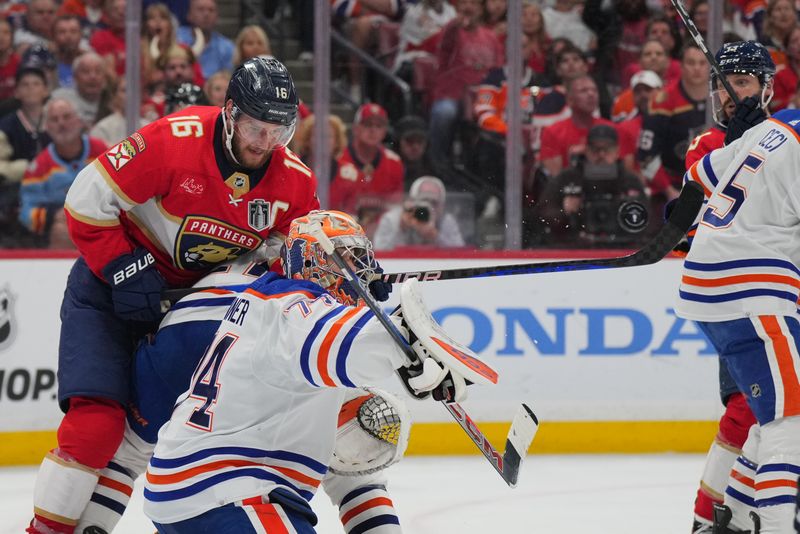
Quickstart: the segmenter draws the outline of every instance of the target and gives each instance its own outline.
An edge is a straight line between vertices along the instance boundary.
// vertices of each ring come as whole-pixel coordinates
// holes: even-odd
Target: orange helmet
[[[317,283],[344,305],[363,305],[356,291],[352,289],[334,261],[328,257],[314,236],[308,232],[308,225],[319,223],[325,233],[332,241],[336,249],[351,266],[365,288],[374,275],[376,265],[372,245],[361,226],[347,213],[331,211],[313,211],[292,221],[289,232],[281,251],[281,259],[284,272],[288,278],[308,280]]]

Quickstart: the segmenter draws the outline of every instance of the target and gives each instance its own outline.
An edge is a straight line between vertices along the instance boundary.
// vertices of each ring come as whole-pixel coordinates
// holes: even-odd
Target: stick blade
[[[522,461],[526,455],[538,429],[539,423],[538,419],[531,409],[525,404],[521,404],[513,420],[509,433],[503,458],[503,478],[512,489],[516,486]]]
[[[692,181],[686,183],[683,187],[677,202],[669,217],[667,223],[672,225],[684,232],[688,231],[696,218],[704,200],[704,193],[701,186],[697,183]]]

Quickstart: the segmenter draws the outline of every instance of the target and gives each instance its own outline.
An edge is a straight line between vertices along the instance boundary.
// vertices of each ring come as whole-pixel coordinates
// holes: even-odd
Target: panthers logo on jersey
[[[184,219],[175,241],[174,260],[179,268],[189,270],[207,270],[211,267],[234,259],[258,247],[262,241],[261,237],[253,233],[245,231],[230,224],[213,218],[190,215]]]

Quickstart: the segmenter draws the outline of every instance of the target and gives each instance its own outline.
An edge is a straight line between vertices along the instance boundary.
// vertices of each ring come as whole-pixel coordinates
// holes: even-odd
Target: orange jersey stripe
[[[772,480],[762,481],[755,484],[756,491],[775,488],[797,488],[797,481],[788,479],[780,479],[778,480]]]
[[[327,368],[330,350],[333,343],[338,334],[346,322],[352,318],[356,314],[360,312],[362,308],[353,308],[345,313],[342,317],[335,322],[326,335],[322,343],[318,354],[317,365],[317,369],[324,384],[330,387],[335,387],[336,385],[329,375]]]
[[[278,467],[252,461],[244,460],[220,460],[185,470],[177,473],[166,475],[154,474],[148,471],[146,475],[147,480],[154,484],[170,484],[180,482],[195,476],[212,471],[223,469],[229,467],[246,467],[250,466],[261,467],[266,467],[280,472],[291,478],[303,483],[316,487],[320,484],[319,480],[307,476],[295,470],[283,467]]]
[[[128,485],[123,483],[107,477],[101,476],[97,482],[101,485],[107,487],[125,494],[130,497],[132,493],[132,488]]]
[[[734,470],[731,470],[730,477],[734,479],[751,488],[755,487],[755,483],[753,479],[749,477],[747,477],[740,473]]]
[[[267,295],[254,290],[251,288],[247,288],[244,292],[252,295],[263,300],[267,300],[279,298],[294,294],[301,294],[305,296],[310,299],[315,299],[316,296],[306,291],[294,291],[276,294],[271,295]]]
[[[784,390],[784,417],[800,414],[800,385],[797,380],[797,374],[794,367],[793,356],[789,347],[788,341],[781,331],[777,318],[774,316],[760,316],[759,319],[766,332],[772,341]]]
[[[800,281],[795,278],[789,276],[779,275],[764,274],[762,275],[737,275],[714,279],[708,279],[698,278],[686,275],[682,276],[682,282],[686,284],[701,287],[717,287],[734,284],[762,282],[777,283],[790,285],[796,288],[800,289]]]
[[[707,188],[701,179],[697,170],[698,165],[702,162],[702,158],[694,163],[690,168],[689,172],[692,179],[702,187],[706,198],[710,198],[712,191]]]
[[[274,505],[266,503],[262,505],[254,506],[254,509],[258,518],[265,530],[269,534],[288,534],[288,531],[282,519]]]
[[[343,525],[345,524],[357,515],[368,509],[380,506],[386,506],[393,507],[393,503],[388,497],[377,497],[366,501],[350,510],[341,517],[341,521]]]

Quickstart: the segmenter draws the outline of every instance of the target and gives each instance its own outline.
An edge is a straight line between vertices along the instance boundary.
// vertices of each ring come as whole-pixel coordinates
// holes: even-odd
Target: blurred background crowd
[[[356,214],[379,250],[413,246],[504,248],[505,146],[508,99],[506,55],[507,0],[170,0],[165,3],[143,0],[141,30],[141,125],[191,104],[222,106],[231,69],[252,56],[272,54],[289,67],[301,99],[301,120],[290,148],[313,165],[313,74],[315,9],[329,9],[332,23],[330,132],[331,152],[329,206]],[[662,225],[663,206],[680,191],[685,153],[693,139],[708,128],[709,67],[704,55],[686,33],[669,0],[522,0],[522,88],[512,89],[511,98],[520,98],[524,144],[521,209],[523,248],[637,247]],[[126,0],[0,0],[0,248],[69,248],[62,211],[65,193],[80,168],[126,136],[125,38]],[[777,66],[771,111],[799,105],[800,29],[796,0],[730,0],[723,3],[723,41],[757,40],[767,46]],[[684,2],[701,33],[708,31],[710,4],[705,0]]]

